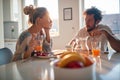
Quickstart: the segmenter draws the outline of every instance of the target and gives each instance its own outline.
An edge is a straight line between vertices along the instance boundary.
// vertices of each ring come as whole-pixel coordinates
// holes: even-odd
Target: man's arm
[[[104,33],[108,40],[112,48],[118,52],[120,52],[120,40],[107,32],[108,31],[102,30],[103,34]]]
[[[69,45],[73,47],[71,48],[75,48],[77,44],[75,38],[71,40],[68,44]]]

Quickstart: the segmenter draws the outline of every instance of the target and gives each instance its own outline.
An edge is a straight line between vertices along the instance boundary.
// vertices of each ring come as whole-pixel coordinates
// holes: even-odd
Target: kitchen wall
[[[57,37],[53,37],[53,49],[64,49],[66,44],[69,42],[79,29],[79,0],[58,0],[59,2],[59,23],[60,35]],[[72,7],[72,20],[64,21],[63,16],[63,9],[65,8],[69,8],[67,7]]]
[[[59,4],[58,2],[59,6],[59,23],[60,35],[56,37],[53,37],[53,49],[64,49],[66,44],[69,42],[79,29],[79,21],[80,23],[79,16],[79,5],[80,7],[79,3],[79,0],[58,0]],[[71,7],[72,9],[72,20],[70,20],[64,21],[63,16],[63,10],[64,8],[68,8]],[[5,7],[4,13],[5,13],[9,14],[8,13],[10,14],[8,15],[5,14],[4,17],[4,21],[6,21],[11,20],[11,16],[10,18],[11,12],[7,9],[10,9],[11,5],[10,7],[10,4],[6,5],[4,5]],[[6,2],[7,1],[11,1],[9,0],[3,0],[4,2],[5,4]]]
[[[2,17],[3,13],[3,7],[2,0],[0,0],[0,48],[4,47],[4,36],[3,32],[4,34],[3,30],[4,32],[3,27],[3,15]]]
[[[82,16],[80,13],[81,12],[83,8],[81,8],[81,6],[83,7],[83,3],[80,2],[84,0],[58,0],[59,4],[58,2],[59,6],[58,4],[59,8],[59,23],[60,35],[56,37],[53,37],[53,49],[64,49],[66,44],[71,40],[78,30],[79,30],[80,26],[82,26],[82,23],[79,22],[82,22],[82,19],[79,18]],[[10,3],[11,0],[0,0],[0,16],[1,14],[0,19],[0,35],[1,33],[0,42],[0,48],[3,47],[4,47],[4,36],[3,32],[4,34],[3,29],[3,21],[7,21],[11,20],[11,16],[10,18],[11,13],[10,11],[11,7],[9,3]],[[72,9],[72,20],[64,21],[63,16],[63,10],[64,8],[68,8],[71,7]],[[1,4],[4,2],[6,4]],[[4,16],[1,15],[3,15],[3,11],[4,12]],[[18,1],[22,2],[20,0]],[[19,9],[20,11],[22,10],[20,9]],[[2,6],[4,5],[5,7]],[[21,3],[20,5],[22,5]],[[21,19],[20,21],[22,21]],[[4,8],[4,11],[3,10]]]

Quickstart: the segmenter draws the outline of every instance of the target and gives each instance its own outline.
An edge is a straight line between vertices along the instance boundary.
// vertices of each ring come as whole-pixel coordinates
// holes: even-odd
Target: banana
[[[74,61],[79,61],[83,63],[84,64],[85,64],[85,60],[83,56],[80,55],[75,53],[76,54],[68,54],[63,57],[63,59],[62,57],[58,63],[58,66],[61,67],[65,67],[69,62]]]
[[[62,53],[61,52],[60,58],[62,58],[66,55],[69,54],[79,54],[75,52],[71,52],[67,51]]]

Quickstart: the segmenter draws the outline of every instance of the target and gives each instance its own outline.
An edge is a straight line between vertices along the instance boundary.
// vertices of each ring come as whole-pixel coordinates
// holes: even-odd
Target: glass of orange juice
[[[44,39],[43,35],[40,34],[40,32],[36,34],[33,34],[34,38],[33,36],[34,43],[34,47],[35,45],[34,50],[35,52],[42,52],[43,42],[43,37]],[[43,53],[41,53],[41,54],[42,54]]]
[[[92,51],[92,56],[95,57],[100,57],[101,49],[101,43],[98,41],[93,41],[92,43],[91,41]]]

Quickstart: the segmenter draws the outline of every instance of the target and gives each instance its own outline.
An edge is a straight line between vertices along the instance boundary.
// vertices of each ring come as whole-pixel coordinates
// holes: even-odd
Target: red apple
[[[80,68],[84,67],[83,63],[81,62],[75,61],[73,61],[69,63],[66,65],[66,68]]]

